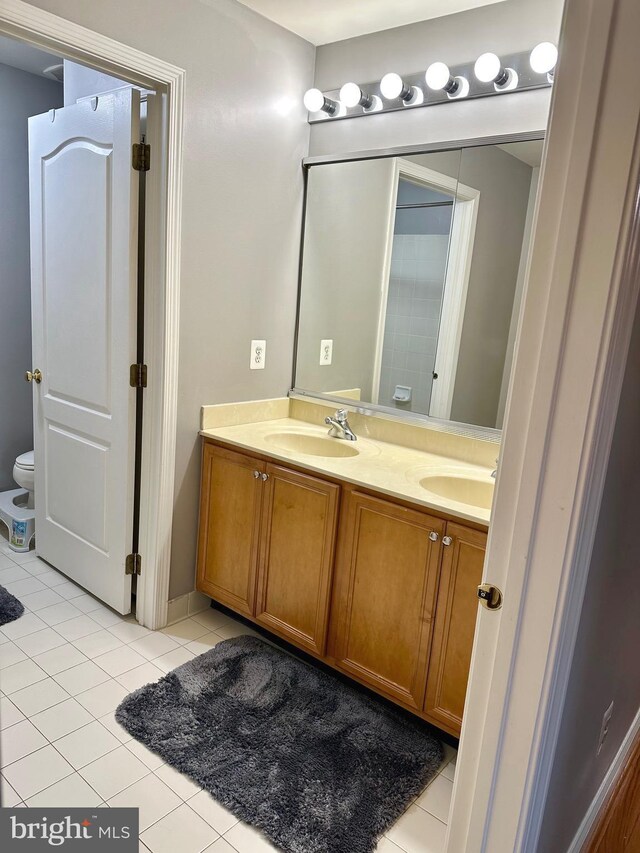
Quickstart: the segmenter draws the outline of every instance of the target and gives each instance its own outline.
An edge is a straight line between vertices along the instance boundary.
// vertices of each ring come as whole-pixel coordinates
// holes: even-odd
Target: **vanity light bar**
[[[450,67],[436,60],[419,72],[402,75],[392,72],[385,74],[381,80],[369,84],[346,83],[339,89],[323,92],[317,89],[311,90],[305,95],[305,105],[318,106],[316,111],[309,110],[308,123],[359,117],[365,115],[432,106],[456,100],[486,97],[548,87],[552,84],[557,52],[555,45],[545,42],[528,51],[502,55],[484,53],[474,61]]]

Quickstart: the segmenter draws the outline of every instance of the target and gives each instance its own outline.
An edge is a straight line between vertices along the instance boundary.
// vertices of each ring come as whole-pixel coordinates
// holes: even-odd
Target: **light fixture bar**
[[[501,97],[523,91],[549,87],[552,83],[552,74],[534,70],[531,59],[532,50],[523,51],[499,56],[501,68],[513,70],[517,86],[495,86],[495,81],[483,82],[477,79],[474,69],[478,56],[466,63],[448,66],[449,76],[442,89],[436,90],[429,87],[425,81],[425,73],[430,62],[422,69],[414,73],[401,75],[402,87],[399,95],[395,98],[384,97],[380,79],[374,82],[351,84],[376,103],[376,110],[366,109],[361,101],[351,107],[341,102],[340,88],[322,92],[323,96],[330,102],[340,103],[340,109],[331,114],[309,112],[308,123],[335,121],[394,111],[403,111],[485,97]],[[408,91],[420,93],[421,97],[414,97],[407,101]],[[533,66],[546,67],[535,61]],[[450,84],[451,79],[456,82],[455,88]],[[433,57],[435,62],[442,57]],[[389,86],[384,88],[389,95]]]

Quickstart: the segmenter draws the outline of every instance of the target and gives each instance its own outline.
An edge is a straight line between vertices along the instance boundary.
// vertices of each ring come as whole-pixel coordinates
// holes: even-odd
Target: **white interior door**
[[[129,386],[129,369],[136,356],[136,311],[138,175],[132,168],[132,143],[139,140],[139,93],[133,89],[122,89],[29,119],[33,366],[42,372],[42,382],[34,387],[34,419],[36,542],[38,554],[120,613],[131,611],[131,577],[125,575],[125,559],[131,548],[134,480],[135,390]]]

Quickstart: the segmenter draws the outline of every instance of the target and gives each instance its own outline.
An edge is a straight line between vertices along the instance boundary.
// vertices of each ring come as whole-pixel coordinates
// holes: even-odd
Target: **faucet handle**
[[[348,413],[346,409],[340,409],[336,411],[334,418],[341,424],[346,422],[348,417]]]

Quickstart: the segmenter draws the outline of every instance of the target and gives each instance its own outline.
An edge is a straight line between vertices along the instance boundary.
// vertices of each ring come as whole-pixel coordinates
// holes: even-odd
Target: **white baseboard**
[[[209,608],[211,604],[211,599],[196,590],[168,601],[167,618],[167,626]]]
[[[567,853],[580,853],[592,829],[600,811],[610,791],[617,780],[625,764],[632,746],[640,729],[640,710],[639,710],[600,786],[589,808],[586,813]]]

